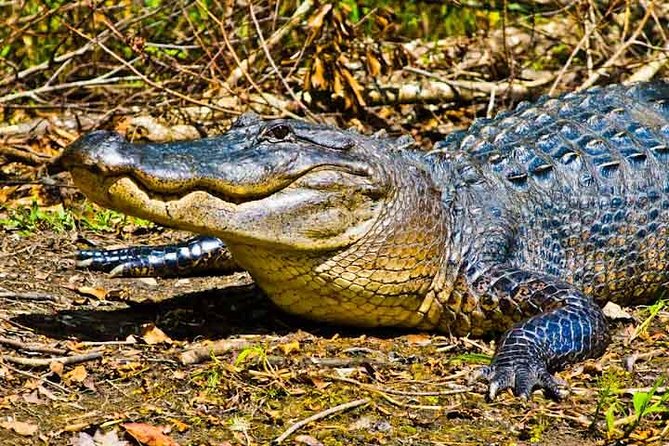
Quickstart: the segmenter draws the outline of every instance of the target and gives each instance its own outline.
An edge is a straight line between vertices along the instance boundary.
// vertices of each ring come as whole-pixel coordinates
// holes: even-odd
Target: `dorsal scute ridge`
[[[568,93],[559,97],[543,96],[533,103],[521,102],[513,111],[500,113],[493,119],[477,119],[467,131],[450,135],[441,142],[436,144],[432,154],[453,151],[464,151],[472,162],[502,178],[515,188],[523,189],[533,185],[543,187],[556,187],[551,182],[558,181],[576,187],[593,183],[607,189],[633,180],[635,171],[650,170],[643,177],[653,179],[654,165],[669,163],[669,82],[654,82],[629,86],[615,85],[593,88],[582,92]]]

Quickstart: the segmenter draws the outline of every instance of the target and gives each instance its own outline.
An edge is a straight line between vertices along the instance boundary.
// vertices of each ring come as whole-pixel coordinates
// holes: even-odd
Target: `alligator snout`
[[[65,169],[70,170],[74,168],[85,168],[100,171],[116,166],[127,165],[129,160],[128,153],[123,153],[127,145],[126,139],[118,133],[110,131],[100,130],[88,133],[80,137],[66,148],[58,159],[58,163]]]

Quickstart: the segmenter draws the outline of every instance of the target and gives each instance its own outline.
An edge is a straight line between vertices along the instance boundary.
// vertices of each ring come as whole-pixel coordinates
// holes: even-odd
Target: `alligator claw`
[[[555,400],[559,400],[563,398],[566,393],[563,389],[566,385],[566,383],[552,376],[547,370],[544,364],[537,361],[519,361],[512,365],[505,365],[501,366],[494,363],[479,370],[474,377],[477,380],[487,380],[489,384],[486,398],[489,402],[493,401],[500,392],[507,389],[512,389],[515,396],[525,400],[529,400],[534,389],[539,388],[543,389],[544,395],[548,398]]]

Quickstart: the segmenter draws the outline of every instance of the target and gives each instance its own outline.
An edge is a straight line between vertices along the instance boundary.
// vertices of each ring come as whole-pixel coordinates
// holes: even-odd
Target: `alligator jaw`
[[[231,244],[278,245],[294,249],[327,250],[349,245],[367,231],[378,213],[380,197],[367,168],[356,160],[344,157],[339,164],[327,163],[334,155],[328,150],[299,153],[292,146],[283,152],[267,145],[266,152],[249,156],[249,147],[229,149],[226,145],[231,138],[224,137],[204,147],[168,144],[162,145],[137,145],[128,143],[116,134],[97,132],[76,142],[64,152],[62,163],[69,169],[76,184],[91,200],[101,205],[172,227],[219,237]],[[220,164],[205,164],[208,156],[218,157]],[[199,163],[184,163],[188,157],[198,159]],[[211,148],[218,148],[219,154],[210,155]]]
[[[101,200],[96,196],[90,196],[94,201],[128,214],[144,218],[164,225],[197,233],[217,236],[233,244],[286,245],[292,249],[305,250],[327,250],[349,245],[367,232],[375,214],[372,210],[355,214],[334,216],[327,221],[318,210],[325,209],[328,217],[333,213],[325,208],[327,201],[337,197],[318,191],[289,187],[269,197],[237,204],[225,201],[205,191],[193,191],[179,197],[163,197],[147,192],[128,176],[110,181]],[[318,221],[319,227],[312,227],[311,220]],[[306,208],[306,212],[299,217],[302,208]]]

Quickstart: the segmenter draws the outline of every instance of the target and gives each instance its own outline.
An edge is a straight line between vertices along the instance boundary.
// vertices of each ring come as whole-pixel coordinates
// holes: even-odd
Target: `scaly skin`
[[[61,158],[82,191],[98,203],[163,224],[223,239],[237,265],[247,269],[267,295],[284,310],[322,321],[363,326],[400,326],[439,330],[462,336],[504,332],[492,362],[480,374],[489,380],[489,399],[506,387],[526,398],[536,386],[557,398],[559,389],[551,373],[571,363],[603,353],[609,337],[599,305],[609,300],[628,304],[658,298],[669,279],[665,246],[669,237],[669,83],[653,83],[633,87],[613,86],[527,104],[491,120],[477,121],[468,131],[452,134],[429,153],[420,153],[408,139],[377,138],[289,120],[263,121],[246,114],[224,136],[196,141],[154,145],[135,145],[110,132],[96,132],[83,137],[66,149]],[[132,269],[141,255],[124,265],[114,253],[102,253],[98,265]]]

